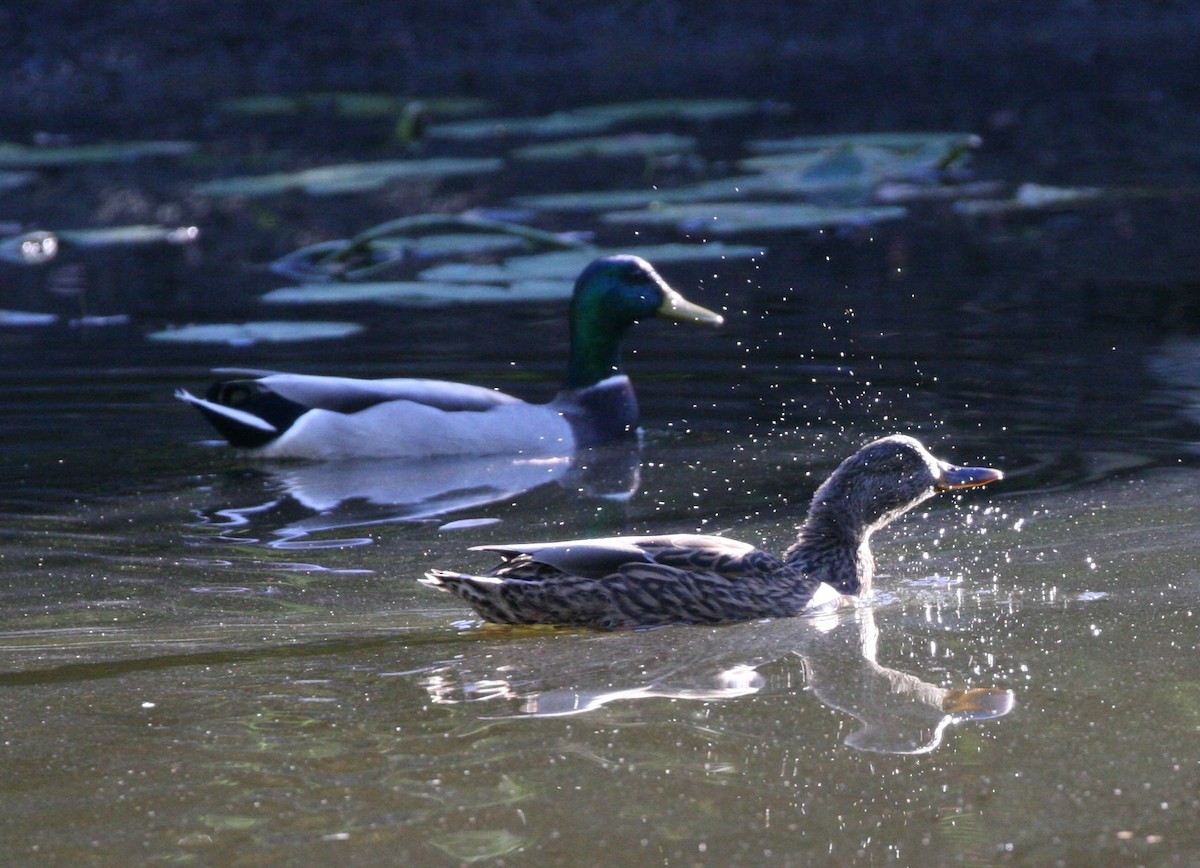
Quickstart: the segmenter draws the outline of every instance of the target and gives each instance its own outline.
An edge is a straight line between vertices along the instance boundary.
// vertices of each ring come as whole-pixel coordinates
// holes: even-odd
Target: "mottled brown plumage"
[[[1003,478],[1001,472],[987,468],[961,468],[936,460],[917,440],[900,434],[871,442],[842,463],[817,490],[797,540],[782,559],[748,544],[716,536],[680,535],[629,537],[476,547],[500,553],[503,563],[479,576],[434,569],[421,582],[462,597],[489,621],[511,624],[547,624],[615,629],[673,624],[711,624],[802,614],[823,582],[845,595],[869,591],[874,568],[869,543],[871,534],[939,491],[987,484]]]

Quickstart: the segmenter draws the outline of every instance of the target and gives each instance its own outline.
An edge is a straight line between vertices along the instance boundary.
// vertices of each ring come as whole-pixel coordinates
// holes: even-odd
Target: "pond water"
[[[507,457],[429,462],[255,463],[214,444],[202,418],[170,396],[174,388],[202,389],[213,366],[468,380],[544,401],[555,391],[567,348],[562,302],[399,309],[343,305],[334,317],[364,324],[362,335],[337,341],[241,346],[162,344],[144,337],[174,318],[158,310],[109,327],[0,329],[0,525],[3,765],[0,861],[7,863],[385,863],[878,864],[1193,864],[1200,845],[1198,594],[1200,587],[1200,342],[1186,331],[1186,250],[1162,248],[1194,202],[1162,196],[1027,219],[962,223],[940,215],[840,233],[762,233],[763,257],[660,268],[691,299],[727,314],[719,332],[649,321],[631,333],[625,357],[643,407],[642,447],[531,462]],[[483,627],[463,604],[416,584],[426,568],[489,565],[468,547],[491,542],[676,531],[728,534],[781,552],[817,484],[859,444],[895,430],[916,435],[946,460],[1003,468],[1003,483],[935,500],[877,536],[878,593],[860,609],[822,618],[607,634]],[[197,299],[226,281],[271,289],[260,261],[165,265],[188,288],[189,318],[219,322],[228,302]],[[153,298],[165,267],[130,256],[103,271],[114,298]],[[642,243],[646,233],[607,228],[606,243]]]

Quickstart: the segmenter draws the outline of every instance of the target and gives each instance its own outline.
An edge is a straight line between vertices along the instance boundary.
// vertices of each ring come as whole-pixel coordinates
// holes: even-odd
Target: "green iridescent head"
[[[686,299],[663,280],[648,262],[633,255],[611,255],[598,258],[586,267],[577,279],[570,307],[571,355],[565,387],[569,389],[583,388],[620,373],[620,340],[633,323],[651,316],[720,326],[723,317]]]

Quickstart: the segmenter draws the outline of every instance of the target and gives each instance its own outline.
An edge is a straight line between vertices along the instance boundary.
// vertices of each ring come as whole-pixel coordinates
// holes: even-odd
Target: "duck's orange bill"
[[[963,467],[942,463],[941,468],[941,476],[936,484],[936,490],[941,491],[960,488],[983,486],[1003,479],[1003,472],[991,468]]]

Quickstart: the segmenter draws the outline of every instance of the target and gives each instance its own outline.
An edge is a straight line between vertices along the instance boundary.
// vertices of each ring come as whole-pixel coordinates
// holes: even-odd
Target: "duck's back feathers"
[[[764,617],[795,615],[805,607],[818,584],[789,569],[780,559],[750,545],[720,537],[680,534],[654,537],[623,537],[543,543],[489,545],[476,548],[501,554],[503,563],[479,576],[438,570],[429,573],[423,583],[461,596],[490,621],[514,624],[546,623],[603,628],[644,627],[678,623],[713,624]]]
[[[271,373],[257,378],[221,380],[211,386],[208,395],[209,400],[234,406],[240,401],[252,402],[261,397],[274,396],[308,409],[319,409],[342,413],[354,413],[389,401],[408,401],[447,411],[485,411],[501,405],[522,403],[519,399],[501,392],[473,385],[437,380],[404,378],[382,379],[363,379],[278,373]],[[245,398],[236,395],[236,391],[244,391]]]

